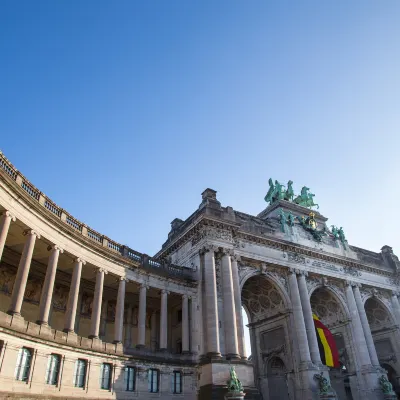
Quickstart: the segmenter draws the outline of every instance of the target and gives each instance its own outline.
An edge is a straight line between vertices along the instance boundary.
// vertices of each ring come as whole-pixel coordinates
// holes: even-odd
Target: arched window
[[[75,366],[74,377],[74,385],[75,387],[84,388],[85,384],[86,377],[87,361],[82,359],[78,359],[76,362]]]
[[[48,359],[47,367],[46,372],[46,383],[50,385],[57,385],[60,367],[60,362],[61,358],[60,355],[55,354],[51,354]]]
[[[100,385],[101,389],[108,390],[110,389],[111,385],[112,369],[112,365],[108,363],[103,363],[101,367],[100,378]]]
[[[16,380],[23,381],[28,381],[31,363],[32,354],[32,350],[24,347],[19,350],[19,351],[17,359],[17,363],[15,372],[15,376]]]
[[[154,393],[159,392],[159,371],[156,369],[150,369],[148,372],[148,391]]]
[[[136,371],[134,367],[128,366],[129,367],[125,367],[125,375],[124,373],[125,387],[126,391],[134,391],[135,389],[135,385]]]
[[[172,392],[175,393],[182,393],[182,373],[179,371],[174,371],[172,377]]]

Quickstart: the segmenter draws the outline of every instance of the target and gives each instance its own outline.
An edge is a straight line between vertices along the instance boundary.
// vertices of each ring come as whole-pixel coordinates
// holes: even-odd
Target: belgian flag
[[[332,334],[326,326],[321,323],[321,322],[315,314],[313,314],[313,318],[317,337],[320,354],[322,363],[327,366],[335,368],[340,368],[339,356],[336,344]]]

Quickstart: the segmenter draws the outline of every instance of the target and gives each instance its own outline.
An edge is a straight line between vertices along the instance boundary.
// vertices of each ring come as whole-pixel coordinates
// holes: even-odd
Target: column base
[[[47,321],[45,321],[37,320],[36,323],[38,325],[44,326],[48,326],[49,325]]]
[[[242,358],[238,355],[240,354],[233,354],[229,353],[231,354],[226,354],[226,356],[225,356],[227,360],[239,360]]]
[[[21,314],[22,313],[18,312],[12,310],[8,310],[7,313],[8,315],[15,316],[21,316]]]
[[[115,340],[111,343],[116,344],[122,344],[122,341],[120,340]]]
[[[63,330],[64,333],[72,334],[70,333],[75,333],[73,329],[65,328]]]
[[[95,339],[100,340],[100,337],[97,335],[98,336],[94,335],[89,335],[88,338],[91,339]]]
[[[144,349],[145,347],[145,345],[143,344],[138,344],[134,347],[136,347],[136,349]]]
[[[164,353],[168,352],[168,349],[166,348],[160,348],[159,351],[160,352]]]
[[[212,360],[213,359],[221,359],[222,357],[221,353],[219,352],[208,352],[206,355],[206,357]]]
[[[189,351],[182,351],[182,353],[180,354],[184,355],[188,355],[193,354]]]

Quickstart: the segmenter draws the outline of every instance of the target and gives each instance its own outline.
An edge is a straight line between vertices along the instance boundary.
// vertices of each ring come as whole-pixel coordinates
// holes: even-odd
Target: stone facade
[[[400,350],[399,340],[400,308],[398,297],[400,264],[389,245],[376,253],[352,246],[331,234],[327,228],[320,242],[298,222],[284,225],[278,216],[284,209],[300,219],[309,215],[310,209],[279,199],[255,217],[220,205],[214,190],[204,190],[199,208],[187,220],[173,219],[167,240],[154,258],[140,253],[100,234],[71,216],[39,191],[0,153],[0,398],[100,398],[223,399],[227,392],[226,384],[232,364],[243,385],[247,399],[267,400],[287,399],[294,400],[323,399],[314,375],[322,373],[331,386],[328,398],[361,400],[392,398],[384,394],[379,384],[380,376],[387,376],[399,394]],[[322,364],[313,322],[313,312],[332,331],[339,351],[341,369],[331,369]],[[246,359],[242,306],[248,316],[252,359]],[[320,229],[326,226],[327,218],[315,211],[315,219]]]

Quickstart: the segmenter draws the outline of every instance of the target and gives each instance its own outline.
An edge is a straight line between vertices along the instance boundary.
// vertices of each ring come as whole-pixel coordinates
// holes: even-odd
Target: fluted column
[[[400,326],[400,305],[398,299],[398,293],[396,292],[392,292],[392,305],[394,313],[395,319],[396,320],[395,322],[397,326]]]
[[[346,292],[346,297],[349,310],[351,318],[351,322],[353,329],[353,339],[356,350],[356,353],[359,360],[360,366],[371,366],[371,361],[363,329],[354,294],[352,287],[353,282],[347,281]]]
[[[129,304],[128,303],[126,320],[125,331],[125,335],[124,344],[127,348],[131,346],[132,342],[132,306]]]
[[[86,264],[86,262],[79,258],[77,258],[74,265],[71,283],[66,311],[65,316],[64,328],[64,332],[74,332],[75,321],[79,294],[82,265]]]
[[[168,328],[168,320],[167,313],[168,315],[167,300],[169,292],[167,290],[163,289],[161,292],[161,305],[160,326],[160,350],[164,351],[167,350],[167,346],[168,334],[167,336]]]
[[[138,325],[138,342],[136,347],[140,348],[145,347],[145,340],[146,326],[145,322],[146,318],[146,299],[148,286],[145,284],[141,284],[140,287],[139,298],[139,302]]]
[[[224,251],[222,258],[221,272],[222,276],[223,303],[224,311],[224,320],[225,342],[225,351],[227,359],[239,359],[239,354],[237,336],[236,316],[232,275],[230,252],[228,251]]]
[[[207,355],[214,357],[221,357],[219,339],[219,324],[218,315],[217,292],[215,268],[215,257],[214,253],[215,249],[214,246],[207,246],[203,249],[204,257],[204,280],[205,302],[205,309],[203,312],[205,317],[207,341]]]
[[[363,302],[362,301],[358,283],[353,286],[353,291],[355,299],[356,304],[360,318],[364,333],[372,365],[378,367],[380,366],[375,346],[369,324],[366,314]]]
[[[186,293],[182,297],[182,353],[186,354],[190,352],[189,345],[189,297]]]
[[[296,276],[296,270],[292,269],[289,276],[289,280],[290,294],[292,305],[292,310],[294,322],[297,341],[300,357],[300,367],[308,367],[311,363],[311,359],[306,330],[303,311],[300,296],[298,284]]]
[[[318,365],[322,364],[316,335],[312,312],[306,281],[307,271],[302,271],[298,277],[298,284],[301,303],[303,311],[306,330],[310,352],[311,359],[314,364]]]
[[[239,276],[238,265],[238,261],[240,261],[240,257],[234,254],[231,258],[232,279],[233,285],[236,320],[238,349],[240,357],[243,359],[247,358],[245,352],[244,337],[243,320],[242,311],[241,294]]]
[[[125,299],[126,283],[126,278],[120,276],[119,285],[117,299],[115,319],[114,330],[114,343],[121,343],[122,341],[123,332],[124,312]]]
[[[11,221],[15,221],[16,219],[9,211],[5,211],[1,214],[0,221],[0,261],[1,259],[9,229]]]
[[[36,238],[40,239],[40,235],[33,230],[29,230],[24,232],[27,237],[22,254],[20,260],[12,293],[10,307],[8,313],[14,315],[20,315],[22,305],[31,263]]]
[[[96,282],[94,295],[92,312],[91,319],[91,324],[90,333],[89,337],[97,339],[99,338],[99,334],[101,311],[101,307],[102,303],[104,280],[104,275],[108,272],[103,269],[99,268],[96,275]]]
[[[154,309],[151,315],[151,322],[150,320],[151,328],[151,349],[154,351],[158,350],[157,349],[157,313]]]
[[[48,250],[51,250],[45,277],[42,289],[40,302],[39,309],[39,318],[37,323],[41,325],[47,325],[48,321],[52,298],[59,256],[63,251],[58,245],[48,246]]]

